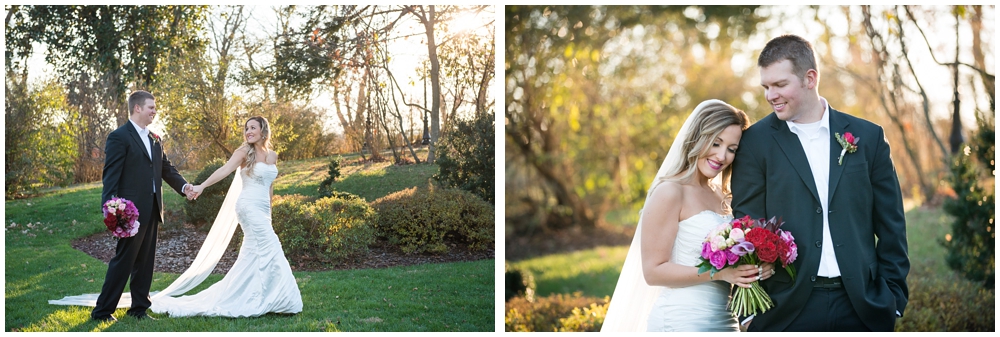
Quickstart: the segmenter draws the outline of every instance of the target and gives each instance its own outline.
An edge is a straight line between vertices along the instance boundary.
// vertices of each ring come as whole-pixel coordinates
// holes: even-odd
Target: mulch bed
[[[462,244],[453,244],[448,253],[438,255],[422,254],[405,254],[396,247],[381,240],[370,248],[369,253],[359,256],[355,260],[334,264],[324,262],[305,256],[287,256],[293,271],[314,271],[382,268],[423,264],[494,259],[496,253],[493,249],[471,252]],[[182,273],[192,263],[208,233],[194,229],[189,223],[178,228],[166,229],[161,227],[158,236],[154,272]],[[116,242],[108,233],[104,232],[78,239],[70,243],[73,247],[107,263],[114,257]],[[213,272],[217,274],[225,274],[236,260],[239,247],[232,242]]]

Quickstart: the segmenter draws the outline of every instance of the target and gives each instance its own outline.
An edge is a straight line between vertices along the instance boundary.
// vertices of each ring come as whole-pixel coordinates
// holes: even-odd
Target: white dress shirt
[[[129,121],[131,122],[137,131],[140,138],[144,144],[151,161],[152,161],[151,146],[149,136],[149,132],[148,128],[142,128],[136,123],[130,119]],[[155,181],[153,183],[153,192],[156,193]]]
[[[808,160],[822,209],[822,220],[823,236],[821,248],[822,252],[817,276],[834,278],[841,276],[830,232],[829,215],[829,198],[828,194],[829,186],[829,176],[831,140],[831,135],[829,117],[830,113],[827,101],[821,97],[821,102],[825,107],[820,121],[807,124],[802,124],[786,121],[790,131],[797,135]]]

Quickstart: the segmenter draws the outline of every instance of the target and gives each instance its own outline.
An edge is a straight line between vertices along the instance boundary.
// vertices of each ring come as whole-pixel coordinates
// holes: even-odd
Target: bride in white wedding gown
[[[708,272],[699,274],[697,269],[703,240],[711,230],[733,218],[727,202],[732,161],[742,133],[751,124],[745,113],[719,100],[709,100],[698,105],[683,125],[651,185],[640,218],[639,223],[605,318],[601,331],[740,331],[736,319],[727,308],[731,285],[747,286],[755,280],[769,277],[773,266],[765,265],[760,267],[748,265],[724,269],[712,275]]]
[[[203,184],[194,187],[194,196],[200,194],[204,188],[221,180],[232,172],[237,172],[219,213],[202,247],[191,266],[176,280],[164,290],[151,295],[151,312],[168,314],[172,317],[193,316],[253,317],[271,313],[295,314],[302,311],[301,295],[279,241],[271,225],[271,206],[272,184],[278,173],[276,165],[277,154],[269,148],[270,127],[264,117],[253,117],[245,123],[246,143],[238,149],[226,164],[211,175]],[[223,279],[194,295],[175,297],[194,288],[208,276],[220,259],[229,243],[238,223],[243,227],[244,237],[237,259]],[[87,294],[50,301],[49,304],[95,306],[97,294]],[[124,293],[117,307],[129,307],[131,303],[130,294]]]

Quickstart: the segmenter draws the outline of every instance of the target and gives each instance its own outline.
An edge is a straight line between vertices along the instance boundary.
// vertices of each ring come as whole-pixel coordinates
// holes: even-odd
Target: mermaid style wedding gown
[[[647,331],[739,331],[737,320],[727,308],[730,297],[730,284],[723,281],[713,281],[680,288],[663,287],[650,312],[647,322]],[[678,223],[678,231],[671,255],[672,262],[686,266],[697,266],[699,262],[702,244],[709,232],[721,224],[732,220],[731,216],[722,216],[708,209]]]
[[[245,235],[236,261],[224,278],[206,289],[194,295],[175,297],[164,296],[153,299],[150,310],[157,313],[169,313],[170,317],[199,316],[251,317],[271,313],[298,313],[302,311],[301,295],[279,241],[271,225],[270,187],[278,173],[276,165],[257,162],[252,177],[242,171],[242,191],[236,203],[236,215]]]

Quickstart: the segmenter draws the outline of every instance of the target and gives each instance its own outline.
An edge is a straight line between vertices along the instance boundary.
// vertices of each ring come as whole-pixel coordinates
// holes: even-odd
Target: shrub
[[[558,331],[600,331],[610,298],[583,297],[581,292],[576,292],[570,295],[558,294],[536,298],[535,302],[530,302],[523,298],[515,297],[505,304],[505,331],[512,332],[541,331],[553,332]]]
[[[220,209],[225,198],[225,194],[230,187],[235,176],[235,171],[204,190],[197,200],[187,200],[184,206],[186,222],[194,224],[199,230],[207,230],[214,221]],[[216,158],[209,162],[200,172],[192,184],[196,185],[200,184],[209,178],[214,172],[225,164],[225,160],[221,158]]]
[[[343,193],[354,198],[343,198],[333,197],[321,198],[311,205],[309,211],[317,222],[314,251],[320,253],[327,259],[340,261],[357,254],[367,253],[369,245],[375,242],[376,234],[375,212],[363,199],[348,193]]]
[[[505,262],[505,301],[509,301],[512,297],[523,297],[530,302],[534,301],[534,292],[536,287],[533,275],[528,271],[511,265]]]
[[[909,294],[907,307],[903,317],[896,320],[895,331],[995,331],[995,294],[993,289],[985,289],[973,282],[959,278],[958,274],[938,275],[928,271],[927,275],[911,274],[908,278]]]
[[[337,158],[333,158],[328,165],[328,177],[320,183],[318,190],[320,197],[329,197],[334,195],[335,191],[332,191],[331,185],[341,174],[339,170],[340,164],[340,160],[339,155]]]
[[[483,250],[494,246],[494,207],[467,191],[430,186],[419,188],[415,187],[396,192],[374,201],[373,205],[377,212],[377,223],[382,236],[388,238],[391,244],[396,245],[406,254],[425,252],[443,253],[448,251],[447,241],[461,241],[468,244],[470,250]]]
[[[325,261],[343,261],[358,254],[366,253],[370,244],[374,243],[376,235],[374,210],[361,198],[356,196],[344,198],[333,197],[321,198],[314,201],[301,195],[277,196],[272,203],[272,217],[275,231],[278,236],[286,255],[312,257]]]
[[[992,181],[995,168],[995,127],[991,116],[977,116],[978,131],[971,138],[963,153],[953,155],[949,182],[957,197],[945,199],[943,210],[954,217],[951,236],[949,240],[941,242],[948,252],[946,259],[950,268],[969,280],[977,282],[984,287],[992,289],[995,285],[995,195]]]
[[[449,187],[454,187],[471,192],[491,204],[494,202],[495,151],[494,153],[495,142],[494,113],[479,113],[473,120],[458,119],[454,122],[455,127],[443,136],[438,147],[436,163],[439,167],[439,171],[433,178]]]
[[[563,332],[600,332],[610,302],[606,300],[604,304],[600,305],[596,303],[591,303],[588,307],[574,308],[569,317],[559,319],[560,326],[558,331]]]

